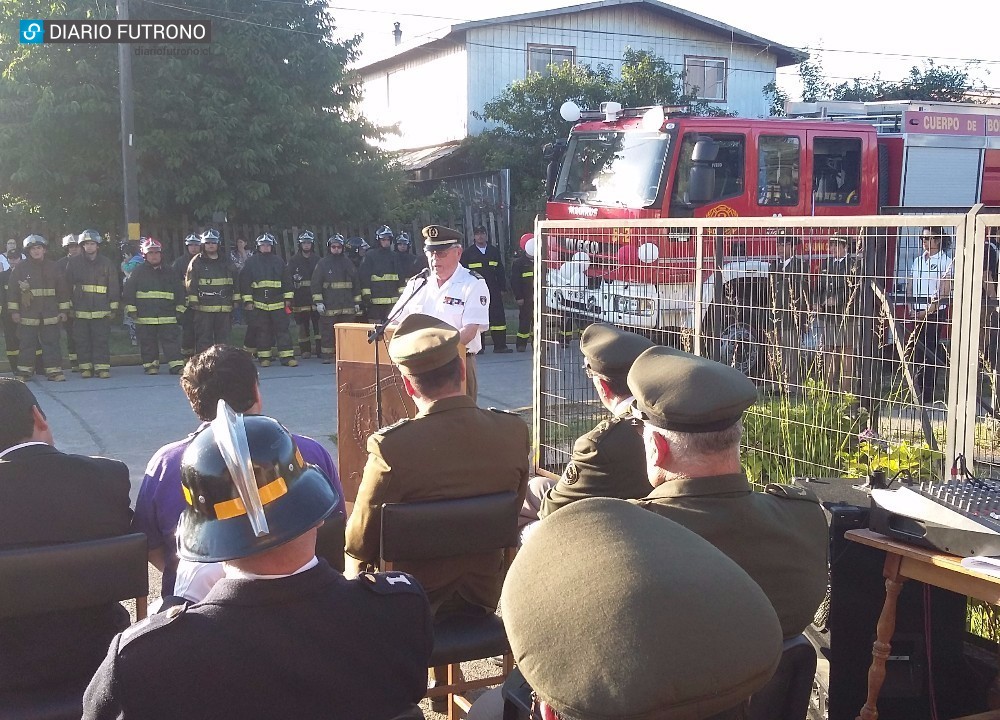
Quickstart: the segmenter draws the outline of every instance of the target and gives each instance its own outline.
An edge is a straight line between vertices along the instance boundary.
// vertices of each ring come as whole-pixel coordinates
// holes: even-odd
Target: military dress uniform
[[[216,344],[229,344],[231,337],[231,317],[236,287],[236,273],[234,267],[226,254],[220,252],[217,258],[211,259],[203,252],[192,258],[186,272],[185,283],[187,302],[193,313],[193,321],[195,336],[195,350],[200,353]]]
[[[487,244],[482,250],[473,243],[463,251],[460,261],[464,267],[481,275],[485,280],[490,293],[489,314],[489,326],[494,352],[508,352],[506,338],[506,318],[502,294],[506,287],[506,274],[499,249],[495,245]]]
[[[240,294],[244,303],[253,303],[253,308],[248,318],[248,327],[253,326],[257,355],[261,362],[269,364],[272,357],[272,346],[277,345],[278,357],[282,364],[288,365],[295,359],[290,333],[288,316],[285,311],[286,303],[291,303],[293,299],[292,281],[281,258],[272,251],[268,253],[257,252],[249,258],[240,274]]]
[[[532,340],[534,316],[534,261],[532,257],[522,253],[515,258],[511,266],[510,287],[515,298],[519,303],[519,322],[516,340],[516,348],[520,351],[525,350],[528,343]]]
[[[119,270],[116,264],[99,253],[91,260],[84,251],[70,260],[67,266],[66,277],[71,293],[74,334],[80,372],[86,373],[92,372],[106,378],[110,372],[110,340],[111,318],[118,310],[120,298]]]
[[[36,349],[41,348],[44,371],[50,379],[62,378],[60,336],[60,314],[68,314],[70,307],[70,298],[65,279],[58,269],[55,262],[44,257],[39,262],[29,256],[12,270],[8,285],[7,307],[9,312],[19,314],[18,331],[19,354],[17,364],[17,374],[26,378],[33,374],[36,361]]]
[[[334,359],[336,352],[336,341],[334,325],[339,322],[351,322],[356,314],[356,309],[361,303],[361,287],[357,269],[348,257],[344,254],[335,255],[331,253],[319,261],[311,278],[312,302],[324,304],[324,310],[320,315],[321,356],[325,359]]]
[[[185,293],[184,304],[184,310],[179,319],[179,324],[181,335],[181,348],[182,356],[189,357],[195,353],[196,345],[194,326],[194,311],[189,307],[187,295]],[[188,267],[194,256],[189,254],[185,244],[182,256],[175,259],[171,264],[171,268],[183,284],[187,274]]]
[[[831,257],[822,261],[816,283],[814,303],[821,323],[821,347],[823,351],[823,367],[825,382],[828,389],[834,391],[851,391],[852,377],[852,361],[858,340],[859,258],[848,255],[842,258]],[[848,238],[836,237],[830,241],[848,243]]]
[[[321,328],[320,317],[313,307],[311,280],[320,259],[315,250],[307,255],[298,251],[288,260],[288,270],[294,295],[291,309],[298,327],[298,342],[300,354],[305,358],[314,353],[317,357],[322,353]]]
[[[134,317],[139,345],[141,361],[146,371],[151,374],[158,369],[161,348],[171,373],[176,374],[183,366],[181,347],[181,329],[177,319],[185,312],[185,295],[181,277],[175,274],[172,268],[161,263],[157,268],[143,262],[136,268],[125,282],[123,296],[126,311]]]
[[[371,322],[380,322],[389,317],[391,309],[400,296],[400,283],[399,268],[395,252],[390,248],[375,247],[365,253],[360,265],[359,274],[362,291],[362,298],[365,309],[367,320]]]
[[[801,357],[801,340],[807,320],[809,267],[805,260],[794,255],[787,260],[778,259],[774,270],[769,273],[769,279],[773,308],[775,343],[780,354],[781,368],[781,385],[794,393],[801,385],[800,371]],[[793,236],[785,236],[784,241],[798,244],[798,238]]]

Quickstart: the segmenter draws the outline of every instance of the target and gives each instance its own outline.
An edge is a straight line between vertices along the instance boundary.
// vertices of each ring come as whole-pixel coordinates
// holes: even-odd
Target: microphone
[[[410,279],[422,279],[426,280],[429,279],[430,273],[430,268],[424,268],[423,270],[416,274]]]

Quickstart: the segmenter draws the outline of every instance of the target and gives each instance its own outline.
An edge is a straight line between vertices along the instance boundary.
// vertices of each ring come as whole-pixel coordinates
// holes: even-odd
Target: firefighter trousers
[[[300,354],[312,353],[319,357],[321,353],[321,325],[319,313],[312,311],[301,311],[295,313],[295,319],[298,326],[298,341]]]
[[[195,350],[199,353],[216,344],[229,344],[231,339],[231,315],[230,311],[220,312],[205,312],[194,309]]]
[[[180,368],[183,364],[181,352],[181,328],[176,324],[156,324],[146,325],[137,323],[136,328],[141,360],[144,368],[148,369],[159,366],[160,349],[170,369]]]
[[[506,333],[506,317],[505,310],[501,293],[497,292],[495,296],[491,296],[489,307],[489,313],[490,331],[493,343],[494,351],[507,348]]]
[[[14,372],[18,362],[18,350],[19,346],[18,339],[18,325],[10,318],[8,313],[4,312],[0,317],[0,325],[2,325],[4,339],[6,351],[6,358],[9,364],[11,371]]]
[[[336,359],[336,336],[334,327],[336,323],[353,322],[355,316],[353,312],[352,313],[320,317],[321,356],[325,358]]]
[[[61,363],[60,330],[58,324],[44,325],[32,325],[18,324],[18,335],[19,353],[17,367],[18,374],[29,375],[33,374],[36,363],[36,350],[41,348],[44,371],[48,376],[62,371]]]
[[[252,313],[252,322],[255,327],[256,346],[258,359],[267,360],[273,358],[272,347],[277,344],[277,356],[284,363],[294,358],[289,325],[289,318],[284,309],[264,311],[255,309]]]
[[[183,356],[188,357],[195,353],[196,347],[194,320],[194,311],[187,307],[180,316],[179,320],[181,332],[181,351]]]
[[[77,350],[78,364],[79,370],[106,371],[110,370],[110,332],[111,322],[110,318],[103,318],[87,319],[75,318],[73,324],[73,332]]]
[[[516,340],[516,347],[524,350],[532,338],[532,332],[534,309],[533,300],[525,300],[523,304],[519,307],[519,322]]]
[[[74,330],[74,318],[70,317],[63,323],[63,328],[65,332],[67,341],[67,358],[75,370],[78,364],[78,358]]]

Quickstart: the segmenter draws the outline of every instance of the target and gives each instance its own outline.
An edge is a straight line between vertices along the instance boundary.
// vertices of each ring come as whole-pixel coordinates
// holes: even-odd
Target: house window
[[[574,62],[575,48],[561,46],[527,45],[527,69],[529,73],[539,73],[547,77],[550,73],[549,67],[554,64]]]
[[[726,102],[727,59],[723,58],[717,58],[690,56],[685,56],[685,88],[687,93],[701,100],[720,102]]]

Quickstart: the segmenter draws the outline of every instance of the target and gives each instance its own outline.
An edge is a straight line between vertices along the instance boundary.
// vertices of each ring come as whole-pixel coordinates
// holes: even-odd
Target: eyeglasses
[[[444,254],[452,250],[457,249],[457,246],[449,246],[447,247],[439,247],[425,248],[425,253],[432,254]]]

